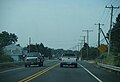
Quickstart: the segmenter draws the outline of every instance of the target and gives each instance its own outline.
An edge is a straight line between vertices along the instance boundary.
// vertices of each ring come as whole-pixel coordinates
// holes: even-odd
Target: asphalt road
[[[84,61],[79,61],[78,64],[78,68],[75,68],[66,66],[62,68],[59,67],[59,61],[57,60],[50,60],[45,62],[43,67],[33,66],[28,68],[22,67],[16,69],[3,71],[4,72],[0,72],[0,82],[29,82],[27,81],[34,82],[120,82],[120,76],[113,73],[105,70],[105,69],[100,68],[94,64],[91,64]]]

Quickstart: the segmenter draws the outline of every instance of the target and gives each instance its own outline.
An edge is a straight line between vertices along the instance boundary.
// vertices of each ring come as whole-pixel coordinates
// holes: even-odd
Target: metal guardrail
[[[99,63],[97,63],[99,66],[112,70],[119,72],[120,72],[120,67],[118,67],[110,65]]]

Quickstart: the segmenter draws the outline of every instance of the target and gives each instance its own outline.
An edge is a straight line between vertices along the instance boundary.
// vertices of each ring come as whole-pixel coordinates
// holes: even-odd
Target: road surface
[[[106,70],[98,67],[97,65],[85,62],[86,61],[79,61],[78,64],[78,68],[75,68],[66,66],[62,68],[60,68],[59,63],[61,61],[57,60],[48,60],[44,62],[44,66],[43,67],[33,66],[27,68],[23,67],[18,68],[16,69],[8,70],[0,72],[0,82],[120,82],[120,76]]]

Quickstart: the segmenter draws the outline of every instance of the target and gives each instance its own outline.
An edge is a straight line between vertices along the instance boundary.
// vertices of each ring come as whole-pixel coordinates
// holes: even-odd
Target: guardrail
[[[120,72],[120,67],[118,67],[110,65],[100,63],[96,63],[100,66],[114,71]]]

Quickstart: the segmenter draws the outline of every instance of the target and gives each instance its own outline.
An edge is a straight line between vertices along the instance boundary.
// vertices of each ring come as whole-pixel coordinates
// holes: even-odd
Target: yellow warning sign
[[[107,49],[105,45],[103,44],[102,43],[98,49],[101,53],[105,52]]]

